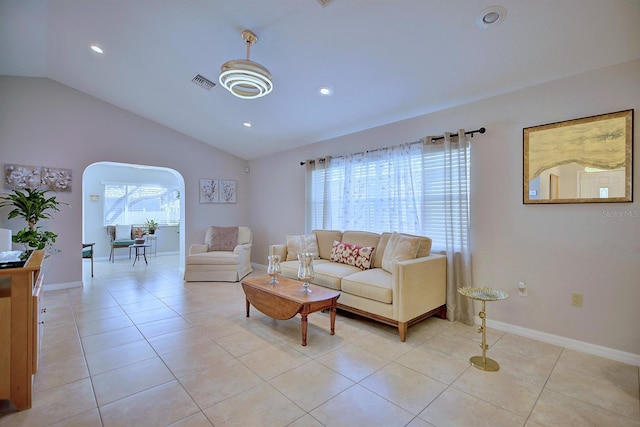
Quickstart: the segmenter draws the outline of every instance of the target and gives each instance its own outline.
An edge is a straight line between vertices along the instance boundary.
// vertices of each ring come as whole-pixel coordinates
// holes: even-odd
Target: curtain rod
[[[482,134],[486,132],[486,128],[484,127],[480,127],[479,129],[468,131],[465,132],[465,135],[471,135],[472,138],[475,133],[479,133]],[[441,140],[445,138],[444,135],[442,136],[434,137],[433,136],[429,142],[434,143],[434,141]],[[457,132],[450,132],[450,133],[452,137],[456,137],[458,136]],[[306,161],[301,161],[300,164],[301,166],[306,164],[308,162]],[[413,143],[418,143],[421,141],[417,141]],[[321,163],[324,159],[320,159]]]
[[[473,137],[474,133],[478,133],[482,134],[486,132],[485,126],[475,130],[465,132],[465,135],[470,135]],[[445,138],[444,135],[443,136],[435,137],[431,137],[431,142],[438,140],[441,140]],[[459,134],[456,132],[450,132],[451,135],[452,133],[452,137],[455,137]]]

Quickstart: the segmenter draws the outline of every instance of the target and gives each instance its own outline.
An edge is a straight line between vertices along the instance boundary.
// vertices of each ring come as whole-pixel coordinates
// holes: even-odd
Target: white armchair
[[[186,261],[184,280],[188,282],[201,281],[213,281],[238,282],[252,271],[251,262],[252,234],[250,229],[244,226],[234,227],[220,227],[210,226],[207,231],[204,244],[194,244],[190,246]]]

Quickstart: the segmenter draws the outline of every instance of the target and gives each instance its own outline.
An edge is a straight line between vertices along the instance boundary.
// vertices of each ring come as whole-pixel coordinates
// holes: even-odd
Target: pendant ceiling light
[[[272,78],[270,72],[263,66],[249,59],[251,46],[259,40],[253,32],[245,29],[242,33],[242,37],[247,47],[246,60],[232,60],[225,63],[221,66],[221,73],[219,77],[220,84],[237,97],[247,99],[252,99],[261,97],[270,93],[273,88]]]

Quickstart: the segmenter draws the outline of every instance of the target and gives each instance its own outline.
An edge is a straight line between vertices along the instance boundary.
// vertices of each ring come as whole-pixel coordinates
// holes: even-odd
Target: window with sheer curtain
[[[143,225],[147,219],[152,219],[162,225],[174,225],[180,222],[180,207],[179,192],[176,188],[159,185],[144,184],[107,183],[104,186],[104,225],[119,224]]]
[[[469,149],[452,150],[453,155],[457,157],[455,164],[448,160],[443,145],[414,143],[340,157],[336,157],[308,162],[307,201],[307,219],[308,229],[366,230],[379,233],[394,231],[429,236],[433,241],[433,250],[445,250],[447,230],[445,223],[447,216],[468,216],[468,194],[457,190],[461,186],[468,189],[469,165]],[[467,228],[458,229],[456,239],[467,241]]]

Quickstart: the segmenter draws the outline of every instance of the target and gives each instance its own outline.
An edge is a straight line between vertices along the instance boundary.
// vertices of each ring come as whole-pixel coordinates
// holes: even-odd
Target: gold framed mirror
[[[525,128],[523,130],[523,204],[582,203],[632,202],[632,183],[633,177],[632,164],[633,142],[633,110],[626,110],[617,112]]]

